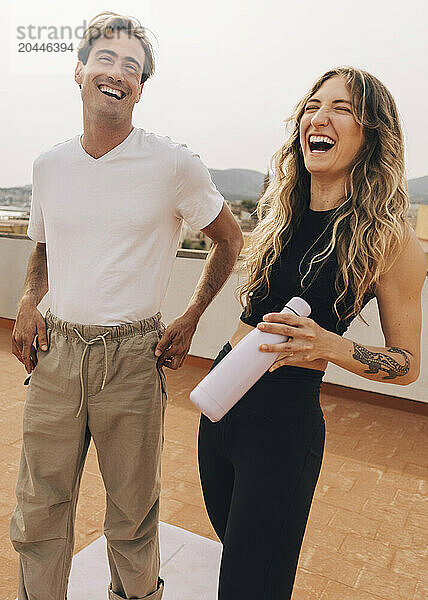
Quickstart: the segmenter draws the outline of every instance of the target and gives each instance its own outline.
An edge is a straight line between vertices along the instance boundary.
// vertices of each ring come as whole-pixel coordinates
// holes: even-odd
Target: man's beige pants
[[[158,533],[161,453],[163,444],[163,428],[166,393],[164,375],[158,368],[154,350],[164,330],[160,313],[142,321],[110,327],[74,324],[60,320],[48,311],[46,318],[49,350],[37,352],[38,363],[32,375],[24,409],[22,454],[16,490],[17,506],[11,519],[11,540],[20,557],[18,600],[64,600],[66,596],[74,542],[74,520],[81,476],[91,436],[96,447],[99,465],[106,491],[106,511],[104,525],[111,576],[109,600],[118,600],[123,598],[161,600],[164,582],[159,578],[159,548]]]

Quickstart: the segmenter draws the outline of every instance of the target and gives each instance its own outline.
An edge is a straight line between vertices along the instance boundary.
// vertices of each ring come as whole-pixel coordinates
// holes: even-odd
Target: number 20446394
[[[38,42],[34,43],[29,42],[25,43],[22,42],[18,44],[18,52],[59,52],[74,51],[73,43],[68,44],[64,42],[60,43],[43,43],[39,44]]]

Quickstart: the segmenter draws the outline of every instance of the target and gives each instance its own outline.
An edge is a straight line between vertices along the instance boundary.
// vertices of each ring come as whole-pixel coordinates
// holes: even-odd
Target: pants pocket
[[[161,387],[162,399],[163,405],[165,409],[167,399],[167,391],[166,378],[163,367],[158,366],[160,365],[156,361],[156,369],[158,373]],[[158,343],[160,341],[166,328],[165,324],[161,320],[158,327],[156,331],[158,339]]]
[[[162,400],[165,407],[167,400],[167,394],[166,377],[164,372],[163,367],[159,367],[157,364],[157,371],[159,375],[161,387],[162,396]]]
[[[48,349],[44,351],[40,349],[39,341],[38,339],[38,335],[35,336],[34,343],[36,354],[37,361],[36,365],[33,370],[24,381],[24,385],[30,385],[31,379],[36,370],[38,366],[39,361],[41,357],[45,357],[49,352],[51,345],[51,336],[52,330],[49,328],[46,329],[46,334]]]

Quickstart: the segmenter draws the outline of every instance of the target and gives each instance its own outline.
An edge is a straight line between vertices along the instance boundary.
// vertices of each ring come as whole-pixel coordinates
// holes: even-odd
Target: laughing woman
[[[424,253],[405,218],[408,202],[404,173],[404,148],[398,113],[392,95],[377,78],[361,70],[347,67],[334,69],[323,75],[296,107],[292,136],[273,157],[273,178],[258,206],[259,219],[247,257],[248,279],[240,291],[246,305],[235,333],[218,355],[213,366],[219,362],[241,338],[257,327],[264,331],[292,336],[289,342],[260,348],[267,352],[281,351],[277,361],[218,424],[201,415],[199,438],[200,474],[207,511],[223,547],[218,600],[285,600],[291,597],[300,549],[323,456],[325,425],[319,402],[320,386],[328,361],[368,379],[406,385],[418,379],[420,362],[421,292],[426,270]],[[349,325],[371,298],[377,300],[386,347],[370,347],[342,337]],[[277,314],[292,296],[304,297],[312,308],[311,318]]]

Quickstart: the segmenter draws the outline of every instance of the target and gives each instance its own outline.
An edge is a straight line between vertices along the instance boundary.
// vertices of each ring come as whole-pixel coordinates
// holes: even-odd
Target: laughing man
[[[75,79],[82,92],[84,133],[53,147],[36,159],[33,169],[33,194],[28,236],[37,243],[30,260],[12,339],[13,352],[31,375],[24,411],[22,455],[17,486],[17,505],[11,523],[11,539],[19,555],[19,600],[65,600],[74,542],[74,520],[80,481],[89,443],[93,438],[106,491],[105,531],[111,576],[109,600],[142,599],[161,600],[164,582],[159,577],[158,533],[161,455],[166,394],[163,366],[179,369],[188,351],[200,317],[229,276],[242,246],[242,233],[198,156],[185,146],[132,126],[132,113],[154,68],[153,51],[145,30],[136,20],[112,13],[101,13],[91,21],[79,45]],[[167,287],[177,248],[183,218],[194,229],[200,229],[213,240],[213,247],[186,311],[165,329],[159,311]],[[44,318],[36,307],[49,289],[51,307]]]

